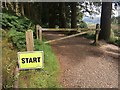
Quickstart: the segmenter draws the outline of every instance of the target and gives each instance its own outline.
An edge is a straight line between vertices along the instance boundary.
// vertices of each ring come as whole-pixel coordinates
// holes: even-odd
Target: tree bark
[[[24,2],[21,2],[21,13],[23,17],[24,15]]]
[[[19,8],[18,1],[16,0],[15,9],[16,15],[19,15]]]
[[[27,6],[28,12],[28,16],[30,19],[30,3],[28,1]]]
[[[112,2],[103,2],[102,5],[101,19],[101,26],[100,24],[101,30],[99,35],[99,39],[100,39],[104,40],[108,42],[110,38],[111,30],[111,18],[112,6]]]
[[[51,28],[55,28],[55,6],[54,8],[55,4],[54,6],[55,3],[54,2],[50,2],[48,6],[49,6],[49,27]]]
[[[5,0],[4,4],[5,2],[5,9],[8,10],[7,1]]]
[[[65,2],[61,2],[60,4],[59,2],[60,10],[60,18],[59,16],[60,26],[62,28],[66,28],[66,19],[65,6]]]
[[[76,4],[78,3],[74,2],[72,3],[71,4],[71,28],[77,28],[77,11]]]

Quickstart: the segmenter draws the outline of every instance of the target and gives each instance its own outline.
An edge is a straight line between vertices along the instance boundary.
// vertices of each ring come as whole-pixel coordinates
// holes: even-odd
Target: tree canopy
[[[100,14],[101,12],[101,26],[100,39],[104,39],[104,40],[108,41],[110,34],[111,25],[110,27],[111,21],[112,5],[112,1],[111,3],[105,2],[95,2],[85,1],[83,2],[46,2],[48,3],[44,2],[3,2],[2,4],[3,12],[7,11],[15,13],[17,15],[26,17],[33,20],[34,21],[38,24],[39,24],[43,27],[46,27],[53,28],[57,26],[59,26],[61,28],[65,28],[69,27],[70,28],[74,28],[81,27],[80,24],[80,23],[84,24],[83,20],[82,19],[84,15],[85,12],[89,13],[89,15],[96,14]],[[120,3],[118,2],[113,2],[114,4],[115,10],[119,4],[120,6]],[[102,12],[101,10],[102,7]],[[109,14],[106,14],[107,13]],[[106,33],[108,34],[105,34]]]

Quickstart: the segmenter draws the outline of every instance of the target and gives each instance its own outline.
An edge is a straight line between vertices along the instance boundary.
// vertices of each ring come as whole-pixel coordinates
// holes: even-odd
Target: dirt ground
[[[53,50],[55,53],[59,61],[61,70],[60,73],[61,73],[59,79],[59,80],[61,84],[64,88],[118,88],[118,58],[120,51],[118,47],[111,44],[108,44],[100,42],[100,46],[94,46],[90,44],[94,41],[92,40],[90,40],[83,37],[77,36],[79,37],[76,37],[59,41],[51,43]],[[44,32],[43,34],[47,39],[48,40],[59,38],[64,36],[64,34],[62,34],[54,32]]]

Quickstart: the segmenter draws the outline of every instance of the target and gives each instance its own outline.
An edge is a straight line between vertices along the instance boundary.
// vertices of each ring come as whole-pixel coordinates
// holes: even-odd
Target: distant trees
[[[46,2],[48,3],[42,2],[2,2],[3,9],[5,9],[2,11],[6,11],[5,10],[10,12],[11,11],[15,13],[16,15],[28,17],[28,18],[32,19],[38,23],[42,26],[46,27],[50,27],[52,28],[56,26],[57,25],[62,28],[66,28],[68,27],[75,28],[77,27],[77,23],[80,23],[76,21],[80,21],[78,19],[82,19],[81,17],[82,15],[82,13],[80,13],[81,15],[78,15],[77,12],[78,12],[77,10],[77,6],[78,6],[77,2]]]
[[[21,2],[21,15],[24,16],[24,4],[25,3]]]
[[[60,2],[59,4],[60,12],[59,16],[60,20],[59,18],[60,23],[60,27],[65,28],[66,28],[67,25],[66,20],[66,7],[65,2]]]
[[[95,9],[92,8],[96,7],[100,7],[101,6],[101,2],[96,3],[96,2],[62,2],[28,2],[8,2],[4,1],[6,2],[2,2],[3,12],[6,11],[11,11],[18,15],[24,16],[33,20],[40,24],[43,27],[49,27],[54,28],[56,25],[60,27],[61,28],[65,28],[69,27],[73,28],[77,28],[77,24],[81,24],[82,26],[80,27],[83,27],[83,24],[85,22],[82,22],[83,14],[84,12],[88,12],[91,16],[94,12],[95,13],[100,13],[100,9],[96,8],[96,11],[98,12],[95,12]],[[99,39],[102,39],[106,41],[109,41],[110,36],[111,32],[111,20],[112,6],[112,2],[102,2],[101,22],[101,26],[100,24],[101,30],[99,35]],[[120,23],[120,20],[118,20],[118,23]],[[120,3],[117,4],[120,6]],[[87,27],[86,24],[84,27]],[[119,19],[119,18],[120,17],[116,18]],[[117,5],[116,3],[115,6]]]

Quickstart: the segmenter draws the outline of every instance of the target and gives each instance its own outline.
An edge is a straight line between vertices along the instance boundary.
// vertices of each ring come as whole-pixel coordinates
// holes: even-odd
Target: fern
[[[25,50],[26,44],[26,39],[25,34],[26,30],[31,29],[35,31],[34,28],[35,30],[34,23],[27,18],[25,17],[21,17],[13,15],[6,13],[4,13],[2,14],[3,18],[2,16],[2,21],[0,21],[0,23],[3,27],[4,28],[9,30],[8,35],[10,41],[12,41],[13,45],[19,49],[17,50],[20,50],[24,48]]]

